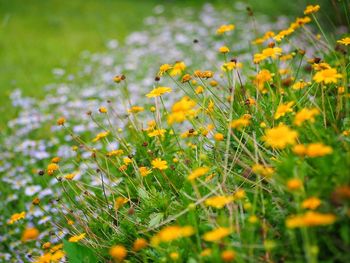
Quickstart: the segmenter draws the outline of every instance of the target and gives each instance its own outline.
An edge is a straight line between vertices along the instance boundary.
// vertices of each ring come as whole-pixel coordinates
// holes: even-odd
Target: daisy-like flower
[[[77,242],[85,238],[86,234],[87,233],[81,233],[83,234],[75,235],[73,236],[68,239],[69,242]]]
[[[297,132],[291,129],[287,126],[283,124],[280,124],[279,126],[269,129],[266,130],[265,134],[262,138],[266,145],[276,149],[283,149],[289,145],[291,145],[295,144],[298,134]]]
[[[336,216],[332,214],[325,214],[312,211],[309,211],[305,213],[305,214],[292,216],[286,219],[286,225],[289,229],[290,228],[309,227],[327,225],[333,224],[336,220]]]
[[[321,200],[319,198],[315,197],[311,197],[307,199],[302,202],[302,208],[307,209],[315,210],[316,209],[321,205]]]
[[[225,34],[223,33],[227,32],[231,31],[235,29],[235,26],[232,24],[226,24],[228,25],[224,24],[226,25],[222,25],[217,29],[216,33],[219,34]]]
[[[139,171],[142,177],[143,176],[144,177],[151,173],[152,171],[146,167],[139,167]]]
[[[109,251],[110,256],[118,262],[122,262],[127,255],[127,251],[125,247],[120,245],[115,245],[117,246],[112,246]]]
[[[153,89],[150,93],[146,94],[146,97],[151,98],[158,97],[166,93],[170,93],[172,90],[171,88],[167,87],[160,87]]]
[[[226,205],[233,201],[233,197],[231,196],[214,196],[209,198],[205,201],[205,205],[213,207],[219,209],[223,208]]]
[[[154,169],[165,170],[168,168],[167,163],[166,161],[161,159],[162,158],[157,158],[155,159],[151,162],[152,166]]]
[[[102,132],[96,135],[96,136],[92,141],[92,142],[96,142],[102,139],[103,138],[107,137],[109,135],[109,131],[104,131],[106,132]]]
[[[350,37],[346,37],[342,39],[337,41],[337,43],[339,43],[347,46],[350,45]]]
[[[164,137],[164,135],[166,132],[166,130],[164,129],[155,129],[157,130],[153,130],[153,131],[148,133],[148,136],[151,137],[155,137],[157,136]]]
[[[194,228],[191,226],[167,226],[161,230],[154,236],[153,236],[151,240],[151,244],[155,246],[162,242],[170,242],[177,239],[181,238],[188,237],[194,234]]]
[[[170,72],[171,77],[172,76],[176,76],[179,75],[185,70],[186,66],[184,62],[180,61],[178,62],[176,62],[172,68]]]
[[[306,121],[310,121],[311,123],[315,122],[315,115],[316,117],[319,113],[319,110],[316,108],[306,109],[308,108],[303,108],[303,109],[296,113],[294,120],[294,124],[298,126],[300,126]]]
[[[304,11],[304,14],[307,15],[318,12],[320,8],[320,5],[308,5]]]
[[[337,83],[339,78],[342,78],[342,75],[338,73],[336,69],[332,68],[328,68],[330,69],[326,69],[318,71],[312,79],[318,83],[330,84],[331,83]]]
[[[228,228],[222,227],[220,227],[218,228],[208,232],[203,235],[203,239],[208,242],[214,242],[219,241],[225,237],[231,234],[232,231]]]
[[[206,174],[210,169],[207,167],[201,167],[197,168],[191,172],[191,174],[186,178],[191,181],[196,179],[197,178]]]
[[[20,220],[20,219],[24,219],[26,215],[26,211],[25,213],[24,211],[20,213],[16,213],[12,215],[8,222],[8,224],[12,224]]]
[[[275,113],[274,118],[275,119],[277,120],[278,119],[281,117],[285,116],[288,113],[293,112],[292,105],[293,107],[294,103],[293,101],[279,105]]]

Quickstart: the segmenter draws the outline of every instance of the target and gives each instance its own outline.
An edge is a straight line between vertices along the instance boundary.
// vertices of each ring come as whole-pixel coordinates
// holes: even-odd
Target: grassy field
[[[180,1],[166,1],[154,0],[140,1],[102,0],[98,1],[88,0],[61,1],[57,0],[42,1],[36,0],[23,1],[19,0],[8,1],[0,0],[0,131],[6,127],[6,122],[15,115],[15,109],[11,109],[8,95],[16,88],[20,88],[25,95],[40,97],[44,95],[43,87],[53,81],[52,68],[61,67],[74,74],[80,52],[84,50],[88,50],[94,52],[103,50],[107,41],[112,38],[121,41],[131,32],[141,29],[143,19],[152,13],[152,9],[158,4],[163,4],[166,8],[165,12],[170,14],[169,10],[175,5],[179,7],[191,6],[199,8],[204,2],[210,2],[219,7],[227,8],[229,2],[232,7],[232,2],[227,0],[207,1],[184,0]],[[304,1],[288,2],[282,1],[278,2],[250,0],[243,3],[254,6],[258,12],[263,12],[271,17],[275,17],[281,14],[292,14],[304,7]]]

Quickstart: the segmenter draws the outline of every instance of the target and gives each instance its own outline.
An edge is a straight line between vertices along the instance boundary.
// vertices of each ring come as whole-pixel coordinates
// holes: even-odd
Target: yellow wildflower
[[[224,139],[224,135],[221,133],[218,133],[214,134],[214,139],[217,141],[223,141]]]
[[[127,251],[125,247],[121,245],[115,245],[117,246],[112,246],[109,251],[110,256],[118,262],[120,262],[124,260],[127,255]]]
[[[327,214],[320,213],[312,211],[309,211],[304,214],[300,215],[295,215],[288,218],[287,218],[286,222],[286,226],[289,228],[308,227],[318,226],[327,225],[333,224],[336,220],[336,216],[332,214],[327,213]]]
[[[298,134],[297,132],[291,129],[287,126],[283,124],[280,124],[279,126],[269,129],[266,130],[265,134],[262,138],[266,145],[277,149],[284,149],[287,145],[294,144],[295,144]]]
[[[266,166],[259,164],[254,164],[252,167],[252,171],[256,174],[260,175],[264,177],[271,177],[274,172],[274,169],[271,167]]]
[[[53,173],[59,169],[59,165],[58,165],[55,163],[50,163],[47,167],[47,171],[48,175],[52,175]]]
[[[166,131],[165,129],[157,129],[149,133],[148,134],[149,137],[155,137],[157,136],[164,137],[164,135]]]
[[[191,181],[196,179],[197,178],[206,174],[210,169],[207,167],[201,167],[197,168],[191,172],[191,174],[186,178]]]
[[[73,236],[68,239],[69,242],[77,242],[85,238],[86,234],[87,233],[83,233],[79,235],[75,235]]]
[[[151,173],[151,170],[146,167],[139,167],[139,171],[142,177],[143,176],[144,177]]]
[[[155,246],[162,242],[170,242],[177,239],[191,236],[195,232],[192,226],[169,226],[165,227],[152,237],[151,242],[152,245]]]
[[[330,154],[333,152],[332,148],[321,143],[314,143],[307,145],[306,149],[306,153],[305,154],[310,157],[320,157],[325,155]]]
[[[171,65],[167,64],[162,64],[164,65],[161,65],[159,69],[158,76],[161,76],[166,72],[171,69]]]
[[[235,26],[232,24],[228,24],[226,25],[222,25],[217,29],[216,33],[218,34],[222,34],[226,32],[228,32],[234,30]]]
[[[119,149],[115,150],[113,150],[107,153],[106,156],[109,157],[122,155],[124,152],[123,150]]]
[[[292,106],[294,105],[294,102],[292,101],[287,103],[281,104],[279,105],[274,115],[274,119],[276,120],[286,115],[286,113],[293,112]]]
[[[310,84],[307,82],[302,81],[298,81],[296,82],[292,85],[292,89],[297,90],[299,90],[304,88]]]
[[[223,261],[224,262],[231,262],[235,259],[236,255],[234,251],[232,250],[226,250],[221,253],[221,258]]]
[[[140,106],[132,106],[129,110],[128,108],[128,113],[136,113],[134,114],[144,111],[144,108]]]
[[[92,142],[96,142],[108,136],[109,135],[109,131],[105,131],[105,132],[98,133],[94,139],[93,138]]]
[[[151,98],[158,97],[166,93],[170,93],[172,90],[171,88],[167,87],[160,87],[153,89],[151,92],[146,95],[146,97]]]
[[[102,106],[99,108],[99,112],[102,113],[107,113],[108,111],[106,107]]]
[[[151,163],[153,168],[161,170],[164,170],[168,168],[167,163],[165,160],[161,160],[161,158],[158,158],[154,159]]]
[[[307,199],[302,202],[302,208],[307,209],[309,209],[314,210],[320,206],[321,202],[321,200],[319,198],[315,197],[311,197]]]
[[[230,125],[230,127],[234,129],[241,130],[241,129],[246,127],[250,125],[250,123],[251,115],[245,115],[241,117],[241,118],[233,120]]]
[[[268,90],[264,87],[265,85],[265,83],[270,82],[272,79],[272,75],[269,70],[264,69],[260,71],[259,71],[255,78],[253,82],[255,82],[254,83],[262,93],[266,93],[267,91]]]
[[[293,178],[293,179],[288,180],[287,184],[287,188],[291,191],[295,191],[301,189],[303,185],[303,184],[301,180],[297,178]]]
[[[118,210],[119,209],[130,200],[124,197],[120,196],[119,198],[118,196],[115,200],[114,205],[115,210]]]
[[[66,120],[64,117],[60,117],[57,121],[57,125],[62,126],[65,124]]]
[[[320,5],[308,5],[304,11],[304,14],[307,15],[318,12],[320,8]]]
[[[228,47],[227,46],[223,46],[219,48],[219,52],[224,54],[229,52],[230,51]]]
[[[326,84],[333,83],[337,83],[339,78],[342,78],[342,75],[338,73],[337,74],[337,70],[333,68],[329,68],[331,69],[326,69],[318,71],[313,78],[317,83],[322,83]]]
[[[205,205],[213,207],[219,209],[223,208],[226,205],[233,201],[233,197],[231,196],[214,196],[209,198],[205,201]]]
[[[301,126],[305,121],[309,121],[312,123],[316,122],[315,121],[315,116],[319,114],[319,110],[316,108],[306,109],[308,108],[303,108],[303,109],[296,113],[294,120],[294,124],[298,126]]]
[[[346,37],[342,39],[337,41],[337,43],[339,43],[347,46],[350,45],[350,37]]]
[[[24,219],[26,215],[26,212],[23,211],[23,212],[13,214],[10,218],[8,222],[8,224],[12,224],[20,220],[20,219]]]
[[[203,238],[205,241],[212,242],[218,241],[231,234],[232,231],[228,228],[223,227],[219,227],[219,228],[213,230],[205,233],[203,236]]]
[[[38,229],[34,227],[28,227],[23,231],[21,239],[22,243],[23,242],[29,241],[36,240],[39,235],[40,234]]]
[[[193,108],[196,106],[196,102],[188,97],[189,96],[185,96],[178,101],[172,106],[172,110],[170,114],[169,113],[168,118],[167,120],[169,124],[172,124],[176,122],[178,123],[182,123],[184,121],[188,118],[192,118],[196,116],[198,112]]]
[[[173,76],[179,75],[180,74],[185,70],[186,66],[184,62],[176,62],[172,68],[171,72],[170,70],[170,75]]]
[[[143,238],[138,238],[134,241],[133,246],[133,251],[137,252],[141,250],[146,247],[147,247],[148,243],[147,240],[146,240]]]

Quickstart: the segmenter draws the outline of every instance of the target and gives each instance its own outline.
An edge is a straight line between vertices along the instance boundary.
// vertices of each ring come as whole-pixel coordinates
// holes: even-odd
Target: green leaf
[[[95,254],[87,247],[80,245],[82,244],[77,243],[73,243],[66,240],[63,240],[64,246],[63,248],[66,254],[69,263],[82,263],[80,262],[89,263],[94,263],[99,262],[99,261]]]

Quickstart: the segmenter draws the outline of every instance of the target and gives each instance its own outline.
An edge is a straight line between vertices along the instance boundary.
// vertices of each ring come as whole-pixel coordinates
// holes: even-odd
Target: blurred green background
[[[12,109],[8,96],[15,88],[20,88],[25,95],[40,97],[44,95],[43,86],[53,81],[52,69],[56,67],[64,68],[69,73],[75,72],[79,55],[84,49],[94,52],[104,50],[106,42],[110,39],[117,39],[121,41],[131,32],[142,29],[142,22],[144,18],[152,14],[153,9],[156,5],[163,4],[166,10],[164,15],[169,16],[177,15],[169,11],[175,6],[180,8],[187,7],[199,8],[206,2],[211,3],[218,8],[232,8],[234,0],[219,0],[213,1],[191,0],[172,1],[168,0],[141,0],[137,1],[117,0],[72,0],[68,1],[56,0],[0,0],[0,132],[6,128],[6,122],[14,116],[16,112]],[[252,7],[255,12],[266,14],[273,19],[280,15],[300,16],[306,4],[304,0],[289,1],[281,0],[246,0],[241,2]]]

